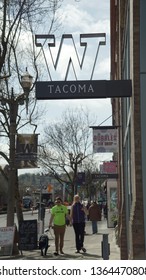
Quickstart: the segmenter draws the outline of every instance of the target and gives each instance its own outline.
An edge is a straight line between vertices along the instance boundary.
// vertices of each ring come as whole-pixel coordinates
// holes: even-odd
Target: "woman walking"
[[[53,229],[54,229],[55,241],[55,246],[56,250],[53,254],[57,256],[59,253],[59,248],[60,250],[60,254],[64,254],[63,250],[64,242],[64,238],[66,226],[66,218],[67,216],[69,220],[70,218],[70,217],[68,213],[68,210],[66,206],[62,204],[62,201],[60,197],[57,197],[55,203],[56,204],[51,210],[51,215],[49,225],[49,227],[52,227],[52,222],[54,222]]]
[[[79,195],[75,195],[74,198],[73,205],[72,203],[70,215],[72,222],[73,227],[74,229],[75,235],[76,251],[77,249],[76,253],[80,253],[81,249],[84,252],[86,252],[86,250],[83,245],[84,243],[84,239],[85,223],[85,219],[87,214],[87,210],[85,206],[82,204],[81,204],[80,200]]]

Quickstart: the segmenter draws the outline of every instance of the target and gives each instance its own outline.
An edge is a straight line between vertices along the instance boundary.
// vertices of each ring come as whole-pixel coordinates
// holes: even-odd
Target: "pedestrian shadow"
[[[100,259],[98,258],[102,259],[102,256],[101,255],[88,253],[87,252],[81,255],[83,255],[83,258],[87,259],[88,257],[89,259],[91,258],[94,259],[92,258],[96,259]]]
[[[89,259],[87,260],[94,259],[102,259],[102,256],[97,254],[84,253],[76,254],[70,254],[66,253],[63,255],[59,255],[58,258],[62,260],[68,260],[66,259],[76,260],[76,259],[80,260],[87,259],[85,260]]]
[[[54,256],[54,254],[50,253],[46,254],[48,255],[42,256],[40,254],[24,255],[20,256],[19,260],[20,259],[25,260],[44,260],[48,259],[53,260],[84,260],[84,259],[88,260],[93,259],[91,260],[102,259],[102,257],[101,256],[97,254],[82,253],[75,255],[77,254],[70,254],[66,253],[63,255]]]

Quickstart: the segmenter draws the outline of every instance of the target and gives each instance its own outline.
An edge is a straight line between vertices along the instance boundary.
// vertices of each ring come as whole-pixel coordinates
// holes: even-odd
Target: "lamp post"
[[[69,155],[70,165],[74,172],[73,184],[74,190],[73,188],[74,195],[77,194],[77,179],[78,165],[82,163],[83,158],[83,154],[82,153],[76,154],[78,155],[73,155],[73,153],[69,153]]]
[[[9,144],[9,166],[8,187],[8,191],[7,210],[7,226],[13,226],[14,224],[14,216],[15,196],[16,175],[16,171],[17,169],[15,163],[15,137],[17,133],[17,123],[18,109],[19,105],[23,105],[25,100],[26,102],[26,111],[28,111],[28,97],[29,93],[32,83],[32,79],[33,77],[28,73],[26,68],[26,72],[21,78],[21,85],[24,91],[24,93],[16,97],[14,93],[12,88],[11,95],[7,97],[2,96],[1,94],[0,100],[2,105],[6,105],[6,103],[9,107],[9,122],[8,126]]]
[[[31,89],[32,83],[33,78],[28,72],[26,67],[26,71],[24,75],[22,76],[21,77],[21,85],[23,89],[24,93],[24,97],[26,104],[26,113],[28,113],[28,109],[29,97],[30,87]]]

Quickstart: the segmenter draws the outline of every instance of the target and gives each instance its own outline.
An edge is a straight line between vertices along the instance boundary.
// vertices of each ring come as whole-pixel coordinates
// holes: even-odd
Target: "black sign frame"
[[[18,246],[19,250],[29,251],[34,250],[38,248],[38,244],[37,229],[37,220],[25,220],[20,222],[19,223],[19,239]]]
[[[36,82],[36,99],[40,100],[67,99],[80,99],[105,98],[126,97],[131,97],[132,95],[132,85],[131,80],[93,80],[81,81],[77,80],[79,81],[40,81]]]

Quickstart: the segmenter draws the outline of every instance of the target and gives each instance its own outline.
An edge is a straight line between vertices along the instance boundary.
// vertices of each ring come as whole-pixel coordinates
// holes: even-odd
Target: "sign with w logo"
[[[98,56],[100,46],[106,44],[106,37],[105,33],[94,33],[90,34],[80,34],[80,40],[78,50],[76,46],[74,38],[71,34],[63,34],[60,43],[59,47],[57,49],[55,37],[54,35],[35,35],[35,42],[36,46],[40,48],[43,54],[46,65],[46,69],[48,70],[49,78],[51,81],[56,79],[56,77],[60,78],[60,70],[61,68],[62,75],[61,79],[66,80],[71,69],[75,75],[75,80],[79,79],[86,79],[83,77],[87,77],[87,70],[88,74],[89,80],[92,80],[94,71]],[[53,53],[52,50],[58,50],[55,60],[53,57]],[[81,55],[78,55],[80,51]],[[89,56],[90,58],[90,64],[89,61]],[[63,77],[64,74],[64,79]]]
[[[17,135],[16,144],[16,164],[17,168],[37,168],[37,150],[38,138],[38,134],[19,134]]]
[[[132,93],[131,81],[129,80],[112,81],[98,80],[93,80],[93,76],[98,56],[100,46],[106,44],[106,37],[105,33],[94,33],[92,34],[80,34],[80,42],[78,43],[79,47],[77,49],[73,36],[70,34],[64,34],[61,39],[60,44],[58,48],[56,46],[55,35],[35,35],[35,45],[39,48],[43,55],[47,70],[49,78],[49,81],[36,81],[36,99],[68,99],[99,98],[122,97],[130,97]],[[67,81],[68,76],[72,70],[75,78],[76,79]],[[56,51],[56,59],[54,59],[52,51],[53,47]],[[81,49],[81,55],[78,54]],[[88,74],[88,80],[85,80]],[[56,77],[58,78],[56,82]]]

